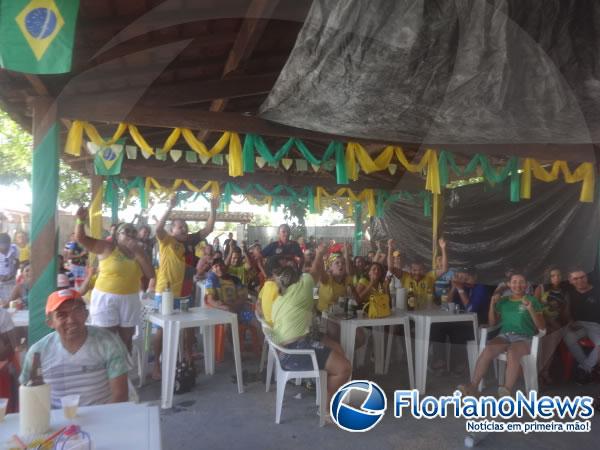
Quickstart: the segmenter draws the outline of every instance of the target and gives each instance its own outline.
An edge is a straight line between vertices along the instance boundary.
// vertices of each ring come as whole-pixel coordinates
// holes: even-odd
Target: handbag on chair
[[[368,318],[380,318],[387,317],[391,315],[390,299],[389,295],[383,292],[377,292],[369,295],[369,301],[364,305],[363,310],[366,310],[366,314]]]

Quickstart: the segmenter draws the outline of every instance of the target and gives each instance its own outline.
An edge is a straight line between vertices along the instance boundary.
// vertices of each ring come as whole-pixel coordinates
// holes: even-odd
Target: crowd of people
[[[479,283],[475,268],[449,268],[446,240],[440,238],[434,266],[429,272],[422,261],[406,261],[393,240],[377,244],[375,251],[353,257],[351,245],[312,237],[292,239],[289,225],[280,225],[277,239],[262,248],[260,243],[238,242],[231,232],[222,244],[218,238],[209,243],[206,239],[214,229],[218,199],[213,199],[208,221],[201,230],[191,233],[184,219],[168,220],[177,200],[173,197],[153,232],[147,224],[137,228],[127,223],[114,224],[107,239],[95,239],[86,234],[87,209],[78,209],[74,233],[63,249],[57,277],[57,290],[48,299],[46,306],[47,324],[55,331],[30,347],[19,375],[22,383],[27,381],[34,352],[41,354],[43,377],[51,384],[53,405],[64,395],[78,391],[84,404],[127,400],[128,357],[135,328],[140,322],[141,309],[140,292],[152,298],[159,309],[163,293],[170,290],[177,302],[186,299],[193,304],[198,281],[204,285],[204,306],[238,313],[239,322],[260,328],[256,314],[269,325],[275,343],[290,349],[314,349],[319,368],[326,371],[329,397],[350,378],[352,367],[340,345],[340,328],[333,320],[316,329],[314,317],[332,309],[340,297],[353,299],[357,308],[364,309],[386,304],[392,308],[399,287],[406,289],[408,310],[440,306],[478,314],[479,324],[500,325],[499,334],[490,340],[477,362],[473,378],[459,388],[473,394],[497,354],[507,351],[507,371],[504,384],[499,387],[499,395],[511,395],[520,375],[520,358],[529,352],[532,336],[544,331],[538,365],[542,383],[552,384],[551,369],[559,346],[564,345],[577,363],[576,381],[589,383],[598,367],[600,347],[600,290],[591,284],[581,268],[569,269],[566,280],[558,267],[549,267],[545,280],[534,287],[519,270],[507,269],[505,278],[496,287]],[[17,340],[7,307],[28,307],[31,274],[26,233],[19,232],[13,242],[7,234],[0,234],[0,315],[0,361],[7,363],[1,368],[14,377],[20,370],[14,356]],[[466,374],[466,341],[474,339],[472,327],[456,323],[434,324],[430,333],[434,348],[431,370],[446,370],[445,342],[454,343],[451,372]],[[283,355],[280,362],[287,369],[302,369],[311,363],[305,356]],[[160,379],[161,329],[157,329],[154,340],[155,362],[151,377]],[[193,364],[194,332],[185,331],[183,350],[188,363]],[[365,344],[365,333],[360,329],[355,340],[358,348]],[[580,344],[583,337],[593,343],[587,353]],[[95,255],[97,267],[89,266],[90,255]]]

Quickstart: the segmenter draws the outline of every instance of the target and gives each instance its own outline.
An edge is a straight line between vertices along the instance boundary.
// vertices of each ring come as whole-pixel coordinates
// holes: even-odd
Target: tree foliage
[[[9,117],[7,113],[0,110],[0,185],[12,185],[23,181],[30,182],[32,163],[32,154],[33,140],[31,135]],[[89,180],[61,161],[59,171],[59,202],[63,207],[81,203],[88,203],[90,199],[90,193]]]

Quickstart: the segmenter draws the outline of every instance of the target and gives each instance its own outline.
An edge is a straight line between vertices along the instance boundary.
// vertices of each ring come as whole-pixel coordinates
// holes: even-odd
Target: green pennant
[[[79,0],[7,0],[0,3],[0,66],[6,69],[21,72],[39,74],[56,74],[70,72],[71,68],[74,37],[79,5]]]
[[[123,141],[119,141],[118,143],[101,149],[95,154],[94,163],[95,174],[103,176],[120,175],[124,152],[124,146]]]
[[[186,162],[191,163],[197,163],[198,161],[198,155],[196,152],[192,151],[186,151],[185,156],[185,158]]]

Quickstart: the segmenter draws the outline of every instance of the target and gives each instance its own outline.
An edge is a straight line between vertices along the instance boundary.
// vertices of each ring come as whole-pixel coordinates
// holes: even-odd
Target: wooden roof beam
[[[258,19],[255,17],[270,17],[280,0],[253,0],[249,6],[237,37],[229,54],[223,72],[223,78],[240,67],[242,63],[248,59],[254,50],[269,21],[268,19]],[[227,103],[227,98],[220,98],[212,101],[209,111],[218,112],[224,111]],[[209,131],[203,131],[199,134],[199,138],[205,139]]]
[[[147,106],[179,106],[207,102],[217,98],[235,98],[258,95],[268,93],[274,84],[278,75],[274,73],[262,75],[243,76],[221,80],[201,81],[187,81],[149,87],[138,103]],[[115,104],[129,105],[130,96],[139,98],[141,87],[131,87],[131,88],[114,91],[105,91],[101,93],[85,95],[77,94],[62,96],[60,101],[64,104],[73,103],[77,105],[92,104],[99,102],[109,102]]]

